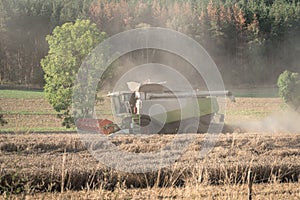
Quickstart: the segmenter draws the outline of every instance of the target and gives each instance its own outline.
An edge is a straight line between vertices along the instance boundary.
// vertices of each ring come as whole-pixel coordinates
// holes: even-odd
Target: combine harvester
[[[219,113],[219,106],[217,98],[228,96],[232,101],[236,101],[234,97],[229,91],[192,91],[188,92],[180,91],[171,91],[161,83],[153,83],[141,84],[133,82],[127,83],[130,91],[119,91],[108,94],[112,101],[112,108],[116,123],[106,119],[79,119],[76,124],[78,129],[81,131],[96,132],[108,135],[117,132],[124,133],[123,129],[128,131],[127,132],[136,134],[171,133],[190,133],[194,132],[205,133],[208,129],[211,122],[216,123],[224,123],[224,114]]]

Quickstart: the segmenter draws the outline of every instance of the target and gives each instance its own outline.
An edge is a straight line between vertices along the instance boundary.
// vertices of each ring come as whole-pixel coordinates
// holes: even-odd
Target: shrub
[[[288,104],[298,111],[300,110],[300,77],[298,73],[294,73],[286,70],[280,75],[278,79],[277,84],[279,88],[279,94],[287,104]]]

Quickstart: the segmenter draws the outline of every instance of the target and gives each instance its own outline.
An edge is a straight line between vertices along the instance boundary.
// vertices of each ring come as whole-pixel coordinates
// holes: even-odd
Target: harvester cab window
[[[122,113],[122,109],[123,111],[122,106],[120,99],[120,96],[115,96],[113,97],[112,98],[113,104],[113,108],[116,114],[118,114]]]
[[[131,100],[132,93],[125,93],[123,94],[117,95],[113,97],[112,98],[113,102],[113,106],[116,114],[132,113],[133,107],[132,109]]]
[[[135,93],[132,93],[130,96],[129,103],[131,110],[130,114],[131,113],[132,114],[136,114],[136,98]]]
[[[132,109],[130,105],[129,101],[125,101],[125,104],[126,110],[128,113],[132,113]]]

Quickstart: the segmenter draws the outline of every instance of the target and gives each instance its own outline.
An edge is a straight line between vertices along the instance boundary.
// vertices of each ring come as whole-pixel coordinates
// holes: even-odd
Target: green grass
[[[259,98],[275,98],[279,97],[278,92],[278,88],[274,87],[257,87],[259,88],[237,89],[230,89],[230,90],[236,98],[237,97],[242,97]]]
[[[76,131],[76,128],[72,128],[68,129],[63,127],[41,127],[29,128],[25,127],[11,128],[1,128],[1,125],[0,127],[0,133],[14,132],[18,133],[19,132],[63,132],[72,132]]]
[[[55,110],[51,111],[23,111],[19,110],[21,111],[0,111],[0,114],[13,115],[57,115],[57,112],[53,111]]]
[[[19,99],[31,99],[44,98],[44,92],[42,91],[33,91],[15,90],[0,90],[0,98],[4,98]]]
[[[235,116],[236,115],[250,116],[263,117],[268,115],[269,114],[271,113],[267,111],[263,111],[249,110],[236,110],[234,111],[227,111],[226,114],[229,115]]]

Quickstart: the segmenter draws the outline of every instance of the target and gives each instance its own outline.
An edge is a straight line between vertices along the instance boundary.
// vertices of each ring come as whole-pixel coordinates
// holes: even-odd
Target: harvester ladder
[[[140,126],[141,128],[141,115],[139,114],[133,114],[132,117],[132,127],[131,127],[134,134],[139,134],[141,131]]]

